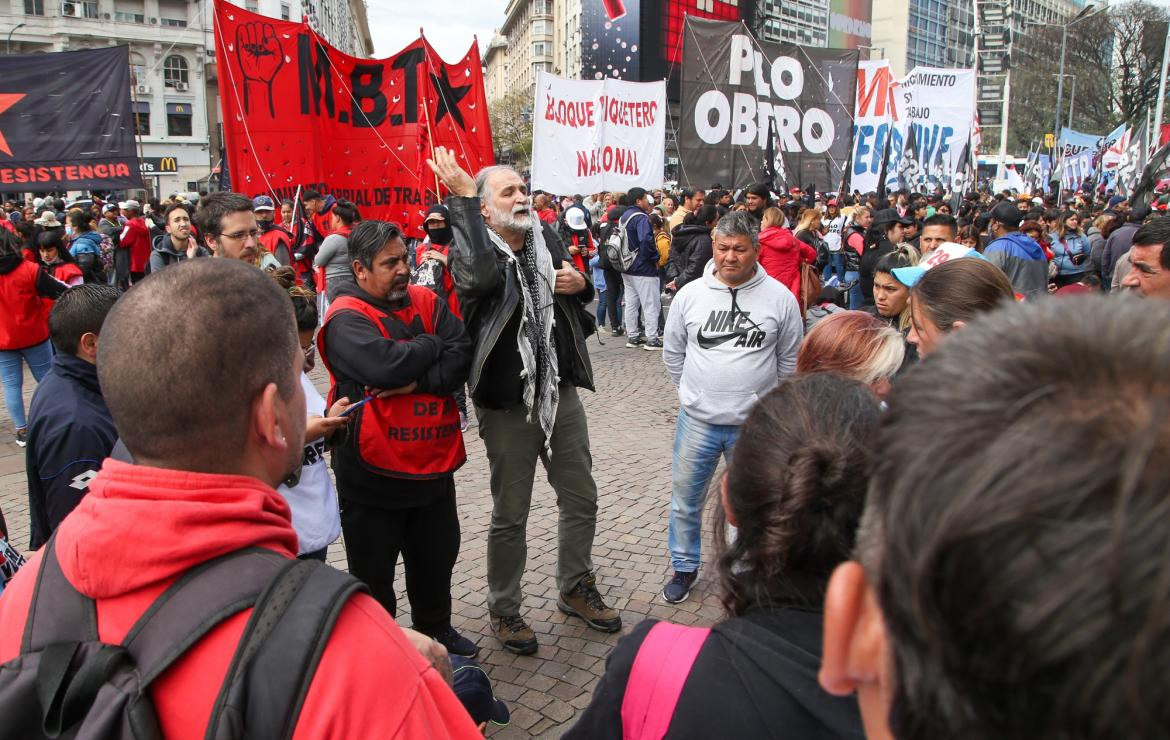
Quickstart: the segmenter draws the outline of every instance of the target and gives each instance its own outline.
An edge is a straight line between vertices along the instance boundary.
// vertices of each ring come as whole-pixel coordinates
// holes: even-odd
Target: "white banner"
[[[900,184],[912,190],[935,187],[940,181],[945,189],[957,170],[972,129],[975,113],[975,71],[971,69],[953,69],[916,67],[901,82],[896,91],[896,115],[901,136],[895,136],[894,143],[908,140],[910,127],[914,127],[914,150],[917,161],[908,170],[915,173],[916,182]],[[900,171],[896,161],[898,157],[891,153],[892,172]]]
[[[853,144],[849,188],[864,193],[875,191],[878,184],[886,140],[893,130],[893,124],[897,121],[895,108],[897,82],[893,80],[889,60],[861,60],[858,65]],[[902,148],[898,141],[898,152]]]
[[[531,188],[563,195],[627,190],[633,187],[651,188],[661,186],[664,180],[665,122],[667,114],[665,82],[637,83],[611,79],[595,80],[568,80],[540,72],[535,89]]]

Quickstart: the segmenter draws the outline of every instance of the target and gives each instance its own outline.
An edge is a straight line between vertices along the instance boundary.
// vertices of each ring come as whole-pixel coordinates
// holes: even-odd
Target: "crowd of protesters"
[[[255,735],[375,737],[476,736],[509,716],[475,659],[481,646],[452,627],[452,580],[462,541],[455,473],[467,459],[464,434],[474,414],[490,468],[491,515],[485,563],[490,634],[510,653],[537,655],[543,633],[526,618],[527,527],[538,460],[543,466],[559,507],[555,607],[600,633],[623,630],[622,616],[601,594],[593,560],[599,500],[582,391],[596,386],[587,340],[595,331],[625,338],[625,348],[658,351],[678,393],[664,557],[663,601],[685,602],[704,572],[713,578],[727,616],[709,629],[647,619],[618,640],[592,698],[566,737],[760,737],[981,738],[1158,736],[1169,720],[1158,655],[1170,618],[1163,605],[1170,417],[1163,388],[1170,304],[1170,218],[1118,196],[993,194],[829,193],[766,186],[569,195],[532,194],[517,171],[497,165],[471,176],[441,147],[429,163],[450,197],[426,211],[420,237],[313,190],[294,203],[227,192],[157,202],[37,199],[0,222],[0,369],[16,442],[26,448],[31,538],[28,563],[0,541],[0,707],[15,736],[94,732],[114,714],[170,737],[205,736],[223,722],[241,722]],[[143,703],[112,704],[106,687],[132,676]],[[396,573],[400,556],[413,629],[397,625]],[[349,577],[324,564],[328,547],[344,533]],[[24,363],[39,383],[26,416],[22,394]],[[325,397],[308,377],[319,359],[330,377]],[[125,646],[115,663],[94,644]],[[715,541],[704,570],[703,531]]]

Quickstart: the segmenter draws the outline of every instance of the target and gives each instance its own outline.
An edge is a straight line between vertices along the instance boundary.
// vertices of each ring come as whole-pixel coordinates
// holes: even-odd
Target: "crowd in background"
[[[704,573],[715,582],[726,616],[708,629],[644,620],[623,636],[568,737],[752,737],[987,738],[1158,736],[1167,722],[1158,638],[1170,630],[1165,601],[1166,480],[1170,420],[1163,383],[1170,294],[1170,223],[1156,206],[1088,193],[838,194],[757,185],[577,195],[530,194],[518,172],[495,166],[472,177],[441,147],[430,164],[451,195],[426,211],[421,235],[360,214],[354,204],[309,190],[297,204],[230,192],[152,202],[37,199],[0,220],[0,368],[17,442],[27,449],[33,558],[0,599],[0,661],[39,650],[36,605],[57,572],[92,604],[102,642],[118,642],[161,593],[177,593],[205,559],[238,555],[246,585],[252,548],[273,551],[310,574],[343,532],[352,582],[314,594],[316,658],[298,665],[297,732],[369,736],[471,736],[508,716],[474,659],[481,647],[451,626],[451,578],[462,544],[454,473],[466,459],[463,434],[474,414],[492,475],[486,564],[489,629],[504,651],[532,656],[549,636],[525,618],[526,529],[537,462],[543,463],[559,507],[555,607],[601,633],[622,630],[621,614],[601,592],[591,556],[600,502],[581,391],[595,388],[588,336],[625,337],[625,348],[658,352],[678,393],[661,600],[681,604]],[[221,709],[214,690],[258,621],[234,615],[181,656],[153,694],[166,736],[200,735]],[[395,578],[400,555],[414,630],[398,629]],[[39,383],[26,419],[21,391],[24,362]],[[22,561],[5,542],[0,567],[5,584]],[[320,359],[331,387],[323,397],[307,376]],[[702,531],[714,534],[715,555],[702,556]]]

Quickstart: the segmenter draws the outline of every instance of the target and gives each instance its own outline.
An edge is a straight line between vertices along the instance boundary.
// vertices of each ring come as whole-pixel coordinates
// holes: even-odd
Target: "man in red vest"
[[[97,361],[102,394],[134,465],[107,459],[79,504],[62,522],[53,537],[9,583],[0,602],[0,663],[21,655],[25,627],[38,591],[41,564],[50,548],[67,584],[91,601],[58,612],[59,619],[89,619],[102,643],[119,644],[168,586],[221,555],[256,549],[271,558],[294,559],[298,544],[288,504],[275,487],[301,467],[306,413],[305,395],[299,381],[304,363],[288,295],[262,272],[231,259],[193,259],[168,267],[119,299],[102,325]],[[289,737],[376,738],[482,737],[438,671],[414,648],[427,649],[433,662],[445,657],[428,639],[415,643],[368,594],[354,594],[343,603],[296,707],[290,703],[284,715]],[[253,611],[249,605],[225,617],[173,661],[147,689],[163,737],[181,740],[205,737],[210,722],[226,713],[217,709],[217,698]],[[69,737],[83,704],[73,704],[67,712],[43,707]],[[318,636],[294,629],[288,651],[305,650]],[[252,737],[275,737],[255,730],[250,713],[228,713],[245,722],[239,733]],[[184,318],[181,323],[143,319],[173,314]],[[260,674],[250,681],[278,682],[281,677]],[[218,577],[207,591],[231,588]],[[6,721],[16,708],[4,706]]]
[[[331,378],[331,398],[371,399],[356,409],[348,440],[334,451],[334,464],[350,572],[368,585],[373,596],[395,616],[394,567],[401,552],[407,573],[406,586],[414,628],[440,642],[451,654],[473,657],[479,648],[451,627],[451,574],[459,552],[460,534],[453,475],[466,458],[458,410],[452,394],[463,387],[471,369],[472,345],[463,324],[431,290],[409,284],[410,261],[399,226],[385,221],[363,221],[354,226],[347,243],[355,282],[341,284],[318,335],[318,349]]]

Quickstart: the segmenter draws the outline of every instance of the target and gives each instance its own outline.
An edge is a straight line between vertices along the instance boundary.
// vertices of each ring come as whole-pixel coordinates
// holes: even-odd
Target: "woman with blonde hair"
[[[796,368],[798,374],[832,372],[864,383],[880,398],[887,393],[893,378],[902,366],[905,356],[905,343],[902,333],[867,312],[853,310],[833,313],[818,322],[805,337],[798,354]]]
[[[784,227],[785,218],[780,208],[770,207],[763,212],[759,243],[760,250],[759,263],[766,273],[789,288],[798,301],[801,299],[801,263],[814,263],[817,255],[813,247],[797,239],[790,230]]]

